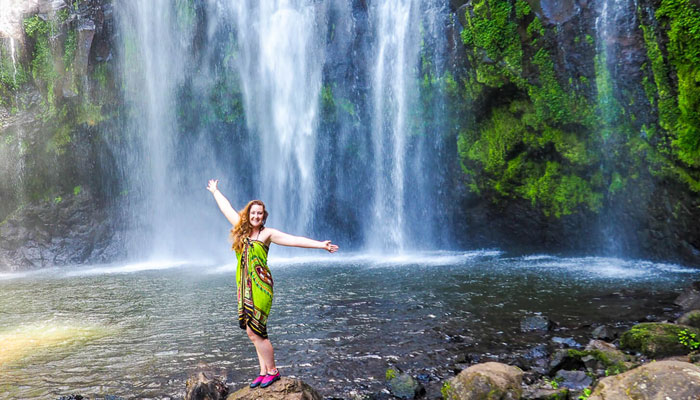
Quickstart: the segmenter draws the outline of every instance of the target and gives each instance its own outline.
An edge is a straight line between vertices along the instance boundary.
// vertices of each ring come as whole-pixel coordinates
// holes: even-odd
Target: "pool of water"
[[[518,329],[522,317],[542,313],[557,323],[560,330],[585,331],[593,324],[641,320],[649,314],[671,313],[670,303],[681,290],[700,277],[700,271],[675,265],[600,257],[568,258],[545,255],[510,256],[494,249],[468,252],[437,252],[387,257],[339,254],[317,257],[282,258],[271,255],[269,262],[275,282],[275,298],[268,328],[281,373],[303,379],[326,396],[346,396],[353,392],[375,392],[383,389],[386,368],[393,366],[436,380],[452,377],[454,360],[465,351],[496,354],[528,345]],[[194,262],[160,262],[41,270],[27,273],[0,274],[0,399],[45,399],[73,393],[96,397],[108,394],[131,398],[183,397],[187,376],[202,364],[227,376],[229,382],[241,387],[258,372],[254,349],[237,323],[234,274],[236,265],[198,265]]]

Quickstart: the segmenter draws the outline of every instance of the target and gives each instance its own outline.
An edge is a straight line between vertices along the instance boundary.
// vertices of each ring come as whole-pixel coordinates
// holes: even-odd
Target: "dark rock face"
[[[38,268],[55,265],[78,264],[89,262],[107,262],[119,258],[123,251],[115,225],[110,219],[109,210],[104,208],[86,190],[78,194],[54,199],[50,201],[31,203],[15,212],[0,225],[0,270],[11,271]]]

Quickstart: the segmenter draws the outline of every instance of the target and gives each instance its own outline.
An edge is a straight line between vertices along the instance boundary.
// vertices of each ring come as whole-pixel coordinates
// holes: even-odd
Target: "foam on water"
[[[673,264],[657,263],[645,260],[630,260],[612,257],[589,257],[561,258],[553,256],[538,255],[536,256],[525,256],[520,258],[517,263],[522,268],[542,269],[552,273],[559,273],[576,274],[581,279],[587,280],[594,279],[609,279],[632,280],[659,278],[666,274],[689,273],[699,272],[695,269]]]

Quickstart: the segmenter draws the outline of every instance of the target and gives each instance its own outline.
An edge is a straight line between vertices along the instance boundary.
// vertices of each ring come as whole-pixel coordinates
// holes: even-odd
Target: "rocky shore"
[[[647,321],[624,321],[623,316],[619,324],[586,326],[573,329],[559,325],[544,315],[526,316],[520,322],[519,330],[530,346],[516,351],[504,347],[500,353],[467,353],[458,356],[453,366],[454,375],[442,377],[420,374],[393,366],[386,371],[384,389],[373,393],[355,392],[329,396],[321,396],[322,388],[317,389],[294,377],[284,377],[267,389],[238,388],[227,384],[225,373],[202,366],[186,380],[185,400],[213,399],[244,400],[270,399],[351,400],[436,399],[464,400],[469,399],[575,400],[644,399],[700,399],[700,282],[695,282],[668,306],[666,315],[646,317]],[[88,398],[72,394],[59,400],[80,400]],[[121,398],[108,396],[104,399],[117,400]]]

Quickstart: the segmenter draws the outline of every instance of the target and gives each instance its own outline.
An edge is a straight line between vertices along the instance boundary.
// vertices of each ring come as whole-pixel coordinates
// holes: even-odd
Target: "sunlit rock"
[[[470,367],[444,384],[443,389],[443,398],[451,400],[472,400],[489,398],[494,399],[514,400],[520,398],[523,390],[521,386],[523,378],[523,372],[518,368],[505,364],[494,362],[481,363]]]
[[[652,362],[619,375],[612,376],[602,379],[595,387],[589,400],[615,399],[619,400],[632,399],[638,400],[675,399],[700,399],[700,367],[689,363],[676,361],[660,361]]]
[[[252,389],[248,387],[239,390],[229,395],[225,400],[317,400],[321,400],[322,396],[313,388],[301,380],[283,377],[268,387],[263,389],[259,388]]]

